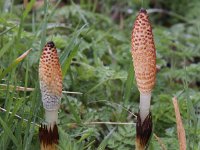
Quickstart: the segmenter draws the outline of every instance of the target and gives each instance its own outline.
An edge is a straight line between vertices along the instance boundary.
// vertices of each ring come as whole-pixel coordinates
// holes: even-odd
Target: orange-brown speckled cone
[[[39,72],[40,86],[42,97],[43,106],[45,110],[46,115],[45,118],[47,122],[47,125],[41,125],[40,129],[39,130],[39,137],[41,146],[41,150],[57,150],[57,146],[59,138],[58,130],[56,122],[57,122],[57,118],[58,110],[60,105],[60,101],[62,94],[62,76],[61,69],[59,61],[59,59],[55,45],[52,41],[51,41],[47,43],[43,49],[43,51],[40,59],[39,68]]]
[[[141,9],[137,17],[133,27],[132,36],[131,43],[132,41],[132,55],[135,74],[135,76],[138,88],[140,92],[140,99],[139,112],[137,117],[136,128],[136,149],[139,150],[145,150],[148,146],[148,142],[151,136],[152,132],[152,119],[151,114],[149,109],[150,109],[151,92],[155,84],[156,76],[156,53],[155,48],[152,31],[151,25],[149,21],[147,13],[145,9]]]
[[[56,48],[53,42],[51,41],[47,43],[43,49],[43,51],[40,59],[39,70],[40,87],[42,96],[43,105],[46,110],[56,110],[59,108],[61,96],[62,94],[62,76],[61,69],[59,61],[59,59]]]
[[[138,88],[141,94],[142,93],[150,93],[152,90],[155,84],[156,74],[156,53],[155,48],[152,31],[151,24],[150,24],[146,10],[142,9],[141,9],[136,19],[133,27],[132,36],[132,56],[134,64],[135,76]]]

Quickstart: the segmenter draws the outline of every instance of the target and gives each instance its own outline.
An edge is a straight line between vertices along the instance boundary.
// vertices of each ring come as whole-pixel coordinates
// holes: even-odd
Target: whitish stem
[[[143,122],[149,113],[150,112],[150,108],[151,96],[151,92],[149,93],[140,93],[140,101],[139,108],[140,112],[139,112],[141,120],[142,124]]]
[[[45,110],[45,121],[48,123],[57,123],[58,121],[58,110]]]

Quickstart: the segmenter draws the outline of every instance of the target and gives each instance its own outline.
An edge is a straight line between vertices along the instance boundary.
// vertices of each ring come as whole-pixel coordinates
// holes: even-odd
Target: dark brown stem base
[[[136,127],[136,150],[145,150],[148,146],[148,142],[152,134],[152,117],[150,112],[148,115],[142,123],[141,120],[139,113],[138,112]]]
[[[41,123],[41,127],[39,129],[39,138],[40,142],[41,150],[57,150],[57,147],[59,139],[58,129],[56,123],[52,123],[54,124],[42,125]]]

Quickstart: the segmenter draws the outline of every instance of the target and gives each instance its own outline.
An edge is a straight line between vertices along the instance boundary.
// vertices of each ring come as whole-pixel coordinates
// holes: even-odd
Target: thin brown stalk
[[[177,130],[179,145],[179,149],[182,150],[186,150],[186,141],[185,130],[183,126],[182,120],[181,118],[178,104],[177,99],[175,96],[172,100],[173,102],[175,113],[176,116]]]
[[[27,3],[28,5],[28,0],[23,0],[24,9],[25,7],[26,9]]]
[[[86,122],[83,124],[88,125],[94,125],[103,124],[116,125],[135,125],[135,123],[131,122]]]
[[[12,90],[15,88],[16,91],[24,91],[31,92],[35,90],[35,88],[25,87],[21,86],[17,86],[4,84],[0,84],[0,87],[2,87],[2,90],[7,90],[7,86],[9,86],[9,89]],[[79,92],[67,91],[62,91],[63,94],[72,94],[81,95],[84,93]]]
[[[16,114],[14,116],[19,119],[21,119],[26,122],[28,122],[28,120],[24,118],[23,118],[20,116]],[[0,110],[4,112],[8,112],[7,111],[7,110],[1,107],[0,106]],[[31,122],[31,124],[33,124],[39,127],[40,127],[40,125],[34,122]],[[10,112],[10,110],[8,113],[12,115],[13,113],[14,112]]]
[[[167,150],[166,146],[164,144],[160,138],[154,133],[153,134],[153,135],[158,142],[159,144],[162,149],[163,150]]]

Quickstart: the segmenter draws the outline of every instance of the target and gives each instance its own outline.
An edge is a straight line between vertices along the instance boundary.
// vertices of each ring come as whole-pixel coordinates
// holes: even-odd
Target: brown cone
[[[141,93],[147,93],[151,92],[155,84],[156,74],[156,53],[155,48],[152,31],[151,25],[149,21],[147,13],[145,9],[141,9],[136,19],[133,27],[132,36],[132,56],[134,64],[135,76],[138,88]]]
[[[140,92],[140,97],[142,93],[144,95],[151,93],[152,90],[155,84],[156,76],[156,52],[153,38],[152,29],[147,13],[145,9],[141,9],[136,19],[133,27],[131,43],[132,43],[132,55],[135,74],[135,76],[138,88]],[[150,113],[147,115],[145,119],[140,117],[140,114],[145,112],[139,112],[137,119],[136,128],[136,149],[139,150],[143,150],[148,147],[148,142],[150,138],[152,131],[152,118]]]
[[[47,43],[43,49],[43,51],[40,59],[39,68],[40,90],[41,89],[43,105],[45,109],[50,110],[57,110],[59,107],[60,103],[60,99],[62,95],[62,78],[61,67],[59,61],[59,59],[56,48],[53,42],[51,41]]]
[[[41,150],[57,150],[57,146],[59,138],[57,124],[56,126],[57,119],[57,115],[60,104],[60,100],[62,95],[62,78],[61,67],[59,61],[59,59],[55,45],[52,41],[48,42],[47,43],[43,49],[43,51],[40,59],[39,68],[39,72],[40,86],[42,97],[43,106],[45,110],[46,116],[45,120],[49,123],[46,125],[41,125],[40,129],[39,130],[39,135],[41,147]],[[51,114],[53,116],[48,116]]]

